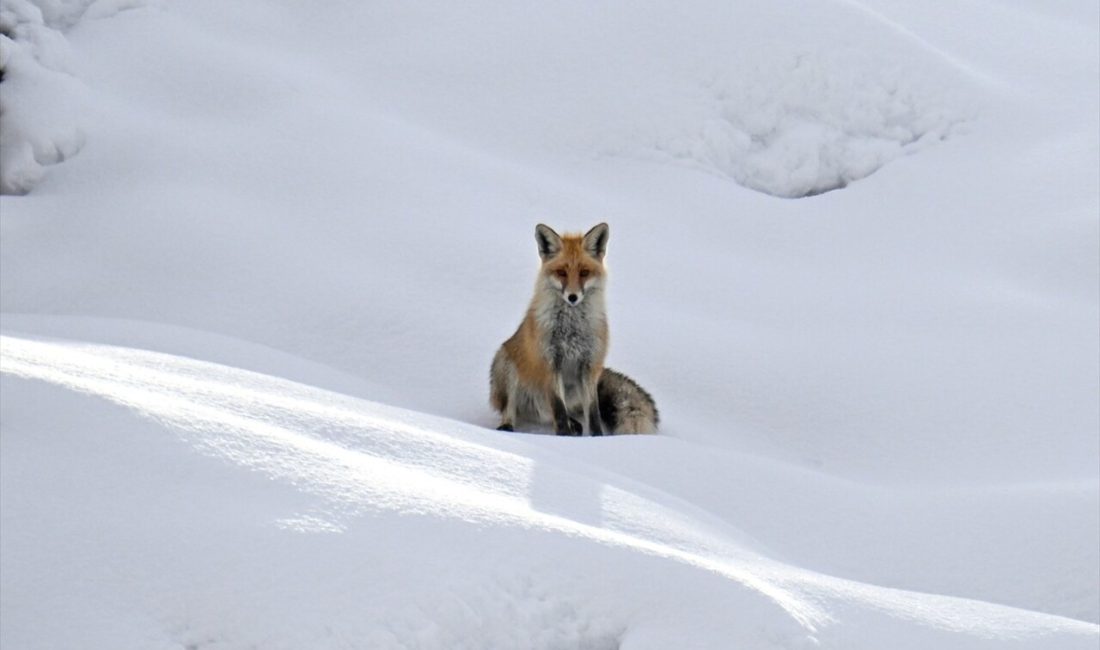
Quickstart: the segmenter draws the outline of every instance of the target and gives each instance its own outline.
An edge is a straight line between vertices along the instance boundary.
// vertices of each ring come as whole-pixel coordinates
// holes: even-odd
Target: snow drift
[[[405,647],[660,648],[672,643],[703,647],[1036,647],[1090,647],[1096,639],[1095,625],[974,602],[881,589],[817,574],[769,559],[749,535],[675,498],[576,461],[579,449],[548,448],[474,427],[375,405],[255,373],[137,349],[4,337],[5,425],[3,444],[5,586],[21,594],[5,606],[4,645],[29,648],[80,645],[123,647]],[[46,608],[75,624],[44,630],[37,623]],[[36,414],[35,402],[52,404],[48,418]],[[608,446],[631,445],[630,437],[609,439]]]

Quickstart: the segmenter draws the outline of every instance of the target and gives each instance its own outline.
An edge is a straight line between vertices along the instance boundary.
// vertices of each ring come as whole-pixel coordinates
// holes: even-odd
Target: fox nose
[[[570,293],[567,298],[568,300],[572,305],[576,303],[578,299],[578,295],[574,293]]]

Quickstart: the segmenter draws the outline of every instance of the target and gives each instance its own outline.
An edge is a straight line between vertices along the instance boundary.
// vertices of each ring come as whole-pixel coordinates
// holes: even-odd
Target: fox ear
[[[562,248],[562,244],[561,237],[551,228],[543,224],[537,224],[535,235],[538,247],[540,257],[544,260],[554,257]]]
[[[583,238],[583,245],[585,249],[589,254],[598,259],[602,259],[605,254],[609,235],[609,227],[607,223],[601,223],[588,231]]]

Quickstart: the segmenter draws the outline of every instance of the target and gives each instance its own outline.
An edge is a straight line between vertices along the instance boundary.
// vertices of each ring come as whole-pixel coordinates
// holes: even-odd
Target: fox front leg
[[[591,436],[603,436],[603,431],[601,417],[601,413],[599,409],[598,390],[590,390],[590,386],[594,386],[596,384],[585,381],[581,388],[581,395],[589,395],[592,397],[583,401],[583,408],[582,421],[587,422],[589,432]]]
[[[593,399],[591,405],[587,410],[590,433],[593,436],[600,436],[604,435],[602,425],[602,419],[598,399]]]
[[[504,402],[501,415],[501,422],[497,429],[498,431],[512,432],[515,430],[515,425],[517,416],[516,399],[516,388],[514,385],[510,387],[509,391],[502,396]]]
[[[556,434],[561,435],[579,436],[583,434],[583,424],[574,418],[573,418],[565,404],[565,383],[560,375],[556,379],[555,390],[552,391],[551,398]]]
[[[570,416],[562,399],[557,395],[552,395],[552,406],[556,435],[566,435],[575,436],[581,434],[581,424]]]

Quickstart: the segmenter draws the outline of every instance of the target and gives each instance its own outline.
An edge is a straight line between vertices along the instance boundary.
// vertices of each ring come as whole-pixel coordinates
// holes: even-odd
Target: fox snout
[[[585,286],[570,286],[572,283],[550,279],[549,283],[553,289],[567,305],[573,307],[581,304],[585,297]]]

